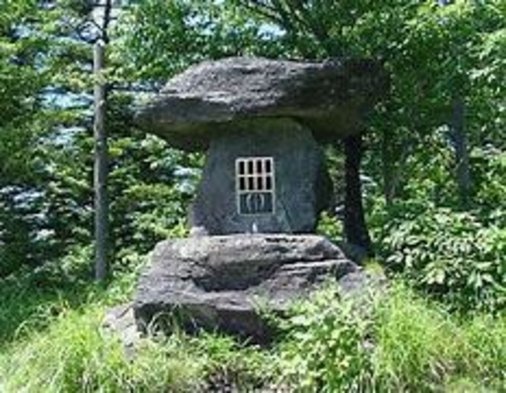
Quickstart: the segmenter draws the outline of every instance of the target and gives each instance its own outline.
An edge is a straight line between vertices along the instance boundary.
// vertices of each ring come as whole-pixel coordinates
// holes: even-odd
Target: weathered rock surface
[[[387,79],[380,63],[370,60],[337,59],[320,63],[272,60],[244,57],[205,62],[190,68],[170,81],[156,99],[139,110],[135,120],[140,127],[165,139],[174,147],[191,150],[207,149],[210,140],[221,133],[234,132],[237,122],[258,118],[292,118],[311,129],[319,142],[337,139],[360,130],[360,117],[371,108],[386,90]]]
[[[191,221],[193,226],[205,228],[209,235],[219,235],[254,232],[265,233],[314,233],[320,212],[330,206],[332,198],[332,186],[328,175],[322,150],[313,137],[311,131],[290,120],[282,119],[258,120],[254,124],[244,129],[238,128],[234,134],[226,136],[219,136],[212,141],[207,156],[204,171],[193,208],[193,213]],[[273,157],[275,172],[275,193],[273,214],[263,214],[245,215],[238,212],[235,173],[235,163],[236,157]]]
[[[140,338],[140,333],[137,326],[134,315],[131,302],[126,304],[122,304],[111,308],[106,311],[103,322],[103,327],[110,332],[117,335],[123,344],[125,352],[128,357],[133,357],[135,350],[135,346]]]
[[[259,308],[266,307],[270,310],[279,313],[284,312],[292,301],[303,298],[329,280],[334,280],[346,291],[360,290],[365,284],[366,277],[359,267],[345,257],[339,248],[323,237],[314,235],[297,236],[283,235],[259,235],[247,235],[200,237],[161,242],[155,249],[149,269],[142,275],[134,302],[134,313],[140,327],[144,329],[161,314],[176,311],[182,318],[186,329],[192,331],[200,329],[218,330],[262,343],[270,341],[272,331],[259,313]]]

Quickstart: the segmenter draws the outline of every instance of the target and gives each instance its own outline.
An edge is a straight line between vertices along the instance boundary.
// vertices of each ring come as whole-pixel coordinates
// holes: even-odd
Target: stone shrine
[[[385,74],[378,63],[367,60],[336,60],[319,63],[269,60],[254,58],[231,58],[199,64],[173,78],[156,98],[139,110],[135,120],[139,127],[166,140],[170,146],[189,151],[206,151],[206,161],[201,182],[192,209],[190,221],[198,236],[159,243],[154,252],[150,267],[142,274],[134,304],[134,312],[139,325],[145,329],[159,314],[178,310],[188,330],[217,329],[261,342],[268,340],[269,330],[256,309],[260,303],[280,313],[295,299],[305,296],[330,278],[348,289],[364,284],[365,276],[357,265],[348,259],[339,248],[323,237],[314,235],[319,214],[331,205],[332,189],[321,146],[360,131],[362,119],[386,90]]]

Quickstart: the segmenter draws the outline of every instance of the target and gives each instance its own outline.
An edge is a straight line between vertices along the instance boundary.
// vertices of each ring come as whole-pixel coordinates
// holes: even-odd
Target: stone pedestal
[[[134,302],[134,313],[139,326],[144,330],[160,316],[176,313],[184,328],[189,331],[204,329],[212,331],[217,330],[261,343],[267,343],[272,337],[272,330],[262,317],[260,310],[264,307],[272,312],[283,313],[294,300],[304,298],[327,282],[334,282],[346,291],[365,285],[365,275],[356,264],[346,258],[340,249],[325,238],[314,235],[297,236],[289,235],[248,235],[201,237],[161,242],[155,249],[149,269],[142,275]]]

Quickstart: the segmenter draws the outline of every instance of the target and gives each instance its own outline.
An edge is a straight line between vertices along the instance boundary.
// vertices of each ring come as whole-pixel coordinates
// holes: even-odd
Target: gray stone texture
[[[220,235],[238,233],[245,233],[257,231],[261,233],[309,233],[314,232],[320,212],[329,207],[332,193],[331,183],[326,169],[324,156],[321,148],[313,138],[311,131],[288,119],[269,119],[237,124],[235,134],[217,136],[211,143],[201,181],[193,207],[192,226],[204,228],[211,235]],[[274,214],[261,214],[249,215],[239,214],[237,204],[235,169],[235,160],[239,157],[258,157],[273,156],[275,172],[275,203]]]
[[[323,237],[314,235],[295,236],[291,235],[243,235],[230,236],[208,236],[167,241],[158,244],[152,256],[150,267],[141,277],[133,306],[135,317],[141,329],[146,330],[149,325],[161,315],[175,312],[182,320],[184,328],[190,331],[202,329],[217,330],[261,343],[268,343],[274,333],[259,311],[264,307],[281,315],[294,300],[302,299],[327,282],[333,280],[346,291],[363,290],[367,278],[357,265],[347,259],[339,248]]]
[[[105,331],[115,334],[121,341],[126,355],[131,359],[135,354],[135,347],[141,336],[135,318],[131,302],[126,304],[123,304],[107,309],[104,317],[103,324]]]
[[[235,122],[262,117],[273,118],[285,117],[292,118],[311,129],[320,143],[361,131],[360,119],[387,90],[387,77],[380,63],[371,60],[337,59],[320,63],[273,60],[243,57],[204,62],[192,67],[170,80],[158,96],[140,109],[136,115],[136,123],[145,131],[157,134],[174,147],[189,150],[205,150],[216,134],[235,131]]]

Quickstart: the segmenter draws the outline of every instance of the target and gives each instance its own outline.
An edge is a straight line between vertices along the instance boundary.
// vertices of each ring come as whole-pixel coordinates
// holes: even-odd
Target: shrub
[[[360,312],[351,301],[341,300],[338,292],[329,289],[316,294],[308,301],[295,306],[293,313],[282,325],[283,330],[287,332],[287,339],[281,344],[278,362],[281,378],[281,384],[288,385],[292,390],[329,392],[342,391],[359,391],[367,382],[370,378],[371,367],[370,356],[367,346],[372,320]]]
[[[318,223],[317,232],[319,234],[325,236],[333,241],[337,242],[343,239],[343,232],[342,223],[336,217],[332,217],[328,212],[323,212],[320,216]]]
[[[491,224],[485,225],[470,213],[433,208],[424,213],[392,223],[392,229],[384,241],[385,252],[389,255],[387,262],[391,270],[404,273],[417,287],[425,290],[435,297],[446,301],[454,307],[462,310],[473,309],[498,310],[506,306],[506,230]]]

